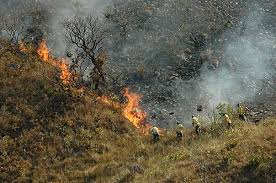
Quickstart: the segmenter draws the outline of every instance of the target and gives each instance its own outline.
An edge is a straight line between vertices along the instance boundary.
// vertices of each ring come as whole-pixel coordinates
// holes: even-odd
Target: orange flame
[[[142,108],[139,104],[139,102],[142,96],[139,95],[135,93],[129,91],[129,88],[125,88],[124,96],[128,99],[128,101],[123,109],[123,114],[135,127],[140,129],[142,133],[147,133],[148,131],[152,126],[151,124],[144,124],[144,120],[146,119],[147,114]],[[62,80],[63,84],[68,85],[73,77],[73,75],[68,69],[68,64],[67,64],[65,59],[61,59],[59,60],[55,58],[54,57],[50,52],[46,45],[46,41],[42,40],[37,50],[37,53],[42,60],[54,66],[59,68],[61,72],[60,75],[60,79]],[[97,100],[99,100],[106,104],[116,108],[120,108],[122,105],[119,103],[106,96],[102,96],[97,98]],[[84,90],[84,88],[78,90],[81,94]]]
[[[141,129],[142,132],[148,132],[144,130],[147,130],[153,126],[149,124],[144,124],[144,120],[145,120],[147,115],[146,113],[139,104],[139,102],[142,96],[139,95],[135,93],[129,91],[129,88],[126,88],[124,94],[124,95],[128,100],[123,110],[123,115],[137,128]],[[59,68],[61,72],[60,78],[64,84],[68,85],[72,76],[68,69],[68,65],[64,59],[59,60],[54,58],[51,54],[49,50],[46,45],[46,41],[44,39],[39,46],[37,50],[37,53],[42,60],[50,64]],[[106,104],[114,107],[117,108],[121,107],[121,104],[115,101],[114,101],[109,97],[105,96],[101,96],[96,99],[99,100]]]
[[[134,126],[140,130],[140,132],[145,133],[143,134],[148,134],[150,129],[154,126],[153,125],[149,123],[145,123],[145,122],[147,115],[147,114],[142,108],[139,104],[140,100],[142,96],[135,93],[129,91],[129,88],[126,88],[124,94],[124,95],[128,100],[123,110],[123,114]],[[159,129],[160,135],[164,135],[162,134],[166,131],[164,129],[160,128]]]
[[[59,60],[54,58],[54,57],[50,52],[46,44],[46,41],[44,40],[43,39],[38,47],[37,52],[37,53],[42,60],[54,66],[59,68],[61,73],[60,74],[60,78],[62,82],[64,85],[68,85],[70,82],[71,74],[68,68],[68,64],[65,59],[61,59]]]
[[[141,96],[135,93],[130,92],[128,87],[127,89],[126,87],[125,91],[124,96],[127,97],[128,101],[123,111],[124,116],[136,127],[138,128],[142,128],[143,127],[143,123],[147,115],[145,111],[144,112],[140,105],[139,107],[139,102],[141,98]]]
[[[115,108],[121,108],[123,105],[123,114],[135,127],[139,129],[141,133],[146,134],[148,134],[153,125],[149,123],[145,123],[145,121],[147,114],[142,108],[139,104],[139,102],[142,96],[135,93],[129,91],[129,88],[126,88],[124,94],[124,95],[128,100],[126,104],[124,105],[111,99],[113,98],[107,96],[103,96],[97,97],[97,100],[109,106],[111,106]],[[165,130],[159,127],[160,135],[164,135]]]
[[[147,115],[139,104],[139,102],[141,98],[141,96],[135,93],[129,91],[129,88],[126,88],[124,94],[124,95],[127,99],[127,103],[124,105],[123,110],[123,115],[137,128],[141,129],[142,132],[146,131],[145,130],[150,128],[152,126],[149,124],[145,124],[143,123],[146,118]],[[107,96],[101,96],[96,99],[110,106],[112,106],[116,108],[119,108],[123,106],[122,104],[111,99],[111,97]]]

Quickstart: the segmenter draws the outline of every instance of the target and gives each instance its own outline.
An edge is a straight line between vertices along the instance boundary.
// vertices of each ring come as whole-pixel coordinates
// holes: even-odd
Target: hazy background
[[[70,1],[64,0],[28,0],[24,1],[16,0],[5,1],[0,0],[1,14],[7,14],[33,12],[25,16],[26,27],[37,27],[43,33],[43,37],[47,39],[49,45],[57,56],[64,56],[67,50],[71,51],[64,38],[62,23],[64,19],[76,15],[93,14],[100,17],[108,35],[105,41],[105,46],[109,57],[105,72],[119,76],[121,86],[130,86],[133,91],[143,94],[142,104],[149,115],[149,120],[162,126],[171,126],[176,120],[190,125],[190,116],[197,113],[196,108],[198,104],[204,106],[203,116],[221,102],[229,103],[235,105],[240,102],[252,103],[267,90],[266,96],[275,94],[274,82],[275,70],[275,33],[276,5],[273,1],[249,0],[218,1],[214,0],[207,1],[181,0],[89,0]],[[219,67],[214,70],[210,69],[210,62],[215,59],[219,61]],[[208,60],[201,64],[201,55],[210,49]],[[197,37],[198,43],[194,43],[192,37]],[[262,102],[266,102],[264,97]]]

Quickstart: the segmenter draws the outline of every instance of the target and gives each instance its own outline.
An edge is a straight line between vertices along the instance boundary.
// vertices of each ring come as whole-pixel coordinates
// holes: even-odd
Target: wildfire
[[[143,133],[147,132],[148,130],[152,125],[143,123],[145,120],[147,115],[146,113],[139,104],[139,102],[142,96],[139,95],[135,93],[129,91],[129,88],[126,88],[124,92],[124,96],[128,99],[127,100],[126,104],[120,104],[120,103],[113,100],[112,99],[111,97],[107,96],[101,96],[96,99],[110,106],[117,108],[123,107],[123,114],[135,127],[140,129]]]
[[[128,100],[123,110],[123,115],[137,128],[143,133],[146,134],[148,133],[150,128],[152,128],[152,124],[148,123],[145,123],[145,122],[147,115],[147,114],[142,108],[139,104],[140,100],[142,96],[140,95],[129,91],[129,88],[126,88],[124,94],[124,95]],[[159,128],[161,135],[164,133],[164,130],[160,128]]]
[[[128,99],[126,104],[121,104],[115,100],[114,101],[112,97],[106,96],[102,96],[97,98],[97,100],[99,100],[104,103],[115,108],[121,108],[123,105],[123,115],[137,128],[138,128],[144,133],[153,125],[149,124],[145,124],[144,122],[146,118],[147,114],[142,108],[139,104],[139,102],[142,96],[138,94],[129,91],[129,88],[125,88],[124,96]],[[63,84],[66,85],[70,84],[70,80],[72,80],[74,76],[74,74],[70,72],[68,68],[68,64],[65,59],[56,59],[51,53],[46,44],[46,40],[42,40],[37,49],[37,53],[41,60],[58,68],[59,68],[60,72],[60,78]],[[20,51],[24,52],[28,50],[24,43],[20,41],[19,47]],[[83,93],[85,89],[82,87],[76,90],[76,95],[81,96]]]
[[[146,133],[147,131],[151,126],[151,124],[145,124],[144,122],[146,118],[147,114],[146,113],[139,104],[139,102],[142,96],[135,93],[129,91],[129,88],[126,88],[124,94],[124,95],[127,99],[127,104],[123,105],[116,101],[111,98],[112,97],[104,96],[98,97],[97,100],[99,100],[106,104],[116,108],[119,108],[123,106],[123,114],[135,127],[140,129],[143,133]],[[70,83],[70,79],[74,76],[73,75],[68,69],[68,64],[67,64],[65,59],[57,59],[52,55],[47,47],[46,42],[44,39],[40,44],[37,50],[37,53],[42,60],[54,66],[59,68],[61,73],[60,76],[61,81],[62,80],[63,84],[67,85]],[[82,90],[81,88],[80,91]]]
[[[123,113],[126,118],[136,127],[138,128],[142,128],[143,127],[143,123],[147,115],[145,111],[144,112],[140,105],[139,107],[139,102],[141,98],[141,96],[135,93],[130,92],[128,87],[127,89],[126,87],[125,91],[124,96],[127,97],[128,101],[124,109],[123,108]]]
[[[59,59],[61,60],[54,58],[54,57],[50,52],[46,44],[46,41],[44,40],[42,40],[37,50],[37,53],[42,60],[54,66],[59,68],[61,73],[60,74],[60,78],[62,82],[64,85],[68,85],[70,82],[71,74],[68,68],[68,64],[65,59]]]

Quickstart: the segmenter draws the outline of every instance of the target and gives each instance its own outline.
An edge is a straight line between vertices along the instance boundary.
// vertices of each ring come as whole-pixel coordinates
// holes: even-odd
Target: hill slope
[[[75,96],[71,91],[63,88],[57,76],[59,71],[48,64],[43,62],[32,52],[23,54],[14,52],[9,52],[0,58],[0,148],[0,182],[234,182],[276,182],[276,140],[275,136],[276,128],[276,120],[272,118],[266,120],[258,126],[243,123],[235,120],[235,128],[228,130],[220,125],[207,126],[203,135],[197,138],[192,129],[185,129],[183,142],[177,142],[173,131],[164,132],[160,142],[152,144],[148,135],[141,134],[123,117],[120,109],[115,109],[97,101],[95,95],[87,92],[81,97]]]
[[[135,131],[118,110],[109,107],[96,101],[96,96],[91,94],[87,94],[81,98],[73,96],[72,91],[66,90],[61,85],[57,76],[59,71],[50,65],[41,61],[34,53],[27,53],[25,54],[9,52],[2,57],[0,63],[0,82],[1,86],[0,93],[0,130],[1,140],[0,144],[1,148],[1,167],[0,182],[9,182],[17,180],[23,180],[32,179],[35,181],[67,180],[72,170],[83,170],[96,164],[99,162],[104,163],[100,155],[108,153],[111,149],[115,151],[120,148],[120,144],[126,141],[132,142],[135,139],[130,136],[136,133]],[[66,173],[65,169],[70,171]]]

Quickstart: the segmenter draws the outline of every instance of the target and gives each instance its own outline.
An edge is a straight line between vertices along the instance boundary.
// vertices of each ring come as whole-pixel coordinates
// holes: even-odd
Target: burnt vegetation
[[[257,124],[240,121],[237,113],[231,105],[221,104],[212,111],[208,111],[208,119],[202,122],[202,133],[199,137],[192,128],[184,128],[182,141],[177,141],[173,127],[162,131],[161,141],[153,145],[150,134],[143,133],[127,120],[123,110],[124,103],[128,102],[122,95],[123,88],[129,86],[145,94],[144,104],[155,103],[167,109],[177,103],[175,81],[187,81],[187,85],[199,77],[203,68],[215,73],[224,60],[221,51],[217,49],[227,42],[226,34],[234,30],[238,33],[233,36],[245,34],[242,18],[254,7],[262,7],[265,12],[271,12],[263,25],[272,31],[276,31],[275,17],[276,2],[257,0],[252,1],[234,0],[230,1],[158,0],[147,1],[141,0],[115,0],[104,9],[101,15],[79,12],[84,8],[81,1],[66,1],[66,8],[74,10],[75,16],[64,17],[58,24],[60,35],[51,27],[52,19],[62,3],[57,1],[48,4],[43,1],[27,0],[19,3],[15,0],[0,2],[0,156],[0,182],[219,182],[276,182],[276,140],[275,99],[275,91],[270,92],[275,85],[275,78],[272,71],[273,79],[263,82],[262,93],[253,105],[259,113],[252,116],[258,117]],[[70,63],[61,65],[45,61],[36,49],[46,40],[55,52],[56,42],[61,34],[65,45],[62,54]],[[166,120],[166,115],[175,115],[174,111],[163,110],[169,114],[157,113],[160,108],[154,108],[154,113],[149,112],[146,120]],[[233,123],[231,128],[224,126],[221,116],[224,111],[228,113]],[[112,101],[112,105],[98,99],[104,93]],[[61,74],[68,71],[69,83],[63,84]],[[275,71],[275,56],[270,61]],[[43,50],[49,58],[50,50]],[[192,123],[181,118],[181,123]],[[53,57],[53,61],[61,61]],[[200,106],[200,110],[204,110],[204,106]],[[66,65],[67,69],[60,67]]]
[[[103,39],[106,37],[105,32],[101,26],[99,19],[91,15],[89,15],[85,17],[75,17],[68,19],[63,23],[66,33],[66,37],[68,41],[72,46],[74,50],[78,50],[76,51],[74,56],[72,53],[67,53],[67,56],[71,58],[73,62],[71,67],[75,72],[80,73],[81,82],[84,82],[84,78],[86,73],[89,68],[93,67],[89,73],[91,81],[90,85],[93,84],[93,89],[98,90],[100,83],[105,83],[105,76],[103,68],[107,58],[106,52],[103,46]]]

